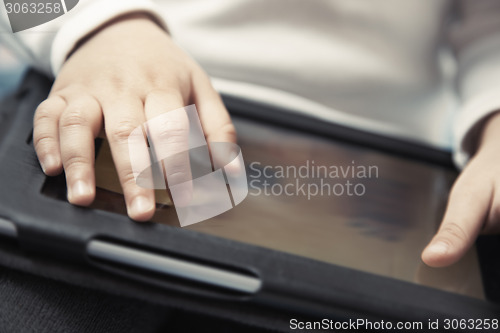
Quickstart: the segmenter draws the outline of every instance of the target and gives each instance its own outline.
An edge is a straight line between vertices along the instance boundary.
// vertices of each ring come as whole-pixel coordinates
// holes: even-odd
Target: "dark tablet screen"
[[[310,258],[367,272],[425,285],[479,298],[484,298],[480,269],[475,247],[459,262],[449,268],[431,269],[421,262],[420,253],[438,228],[446,203],[449,189],[457,173],[448,168],[405,159],[377,151],[295,131],[236,118],[235,122],[246,167],[249,186],[249,193],[246,199],[234,208],[218,216],[183,228]],[[103,144],[97,155],[97,182],[100,187],[93,208],[126,214],[122,195],[116,193],[119,189],[110,159],[107,145]],[[153,221],[173,226],[179,226],[175,208],[160,203]],[[46,193],[55,191],[45,186]],[[164,193],[160,201],[168,200]]]

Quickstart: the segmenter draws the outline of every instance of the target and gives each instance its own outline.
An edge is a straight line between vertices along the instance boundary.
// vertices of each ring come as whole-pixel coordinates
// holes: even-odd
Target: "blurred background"
[[[27,67],[25,63],[24,65],[0,40],[0,99],[2,99],[5,95],[14,90],[17,86],[25,71]]]

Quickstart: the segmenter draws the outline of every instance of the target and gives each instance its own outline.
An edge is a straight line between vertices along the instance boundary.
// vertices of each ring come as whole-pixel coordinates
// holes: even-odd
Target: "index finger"
[[[121,100],[110,105],[103,105],[106,133],[110,146],[114,163],[118,174],[125,198],[128,214],[133,219],[139,221],[144,221],[149,220],[153,216],[155,209],[154,193],[153,189],[141,187],[137,183],[135,174],[131,163],[131,159],[136,159],[145,161],[149,161],[149,154],[145,145],[139,141],[140,135],[134,132],[144,124],[145,120],[142,101],[130,98]],[[132,140],[129,139],[131,134],[133,135]],[[131,146],[134,151],[131,151]]]

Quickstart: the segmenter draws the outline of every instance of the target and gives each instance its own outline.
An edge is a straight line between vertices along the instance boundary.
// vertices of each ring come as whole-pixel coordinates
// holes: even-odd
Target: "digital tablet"
[[[93,207],[77,208],[67,202],[64,177],[46,177],[40,169],[31,142],[33,108],[45,96],[40,93],[21,104],[0,145],[0,175],[3,189],[0,193],[0,233],[17,239],[22,247],[62,258],[79,261],[126,279],[187,295],[225,300],[230,308],[233,302],[246,304],[248,310],[267,307],[315,317],[342,318],[382,318],[390,320],[427,320],[433,318],[495,318],[500,314],[496,296],[498,292],[491,282],[498,280],[498,264],[483,265],[492,254],[473,247],[462,260],[449,268],[431,269],[421,262],[420,253],[437,229],[445,208],[448,192],[457,174],[445,161],[449,156],[418,145],[361,133],[305,117],[297,117],[287,110],[274,110],[261,106],[252,106],[258,112],[247,112],[227,103],[233,114],[246,167],[249,191],[245,200],[234,208],[216,217],[185,227],[180,227],[175,209],[168,201],[168,196],[161,196],[152,223],[135,223],[126,216],[124,200],[119,191],[105,140],[97,141],[96,170],[99,189]],[[363,135],[370,140],[358,142]]]
[[[246,166],[249,194],[242,204],[218,216],[184,228],[190,230],[284,252],[328,263],[437,288],[477,298],[485,299],[477,253],[474,246],[459,263],[446,268],[430,268],[421,261],[420,254],[436,231],[442,218],[450,187],[457,173],[452,169],[403,159],[384,153],[266,124],[234,118]],[[92,207],[126,215],[126,208],[107,142],[103,141],[99,145],[96,160],[98,195]],[[164,196],[157,192],[158,202],[153,222],[180,227],[175,210],[164,190]],[[65,200],[65,190],[63,182],[57,185],[49,180],[44,188],[45,193],[60,191],[59,198]],[[49,191],[51,184],[56,187]]]

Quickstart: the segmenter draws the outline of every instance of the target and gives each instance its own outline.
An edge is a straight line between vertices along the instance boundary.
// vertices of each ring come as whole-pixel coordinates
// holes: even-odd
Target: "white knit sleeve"
[[[9,20],[4,6],[0,15],[0,39],[6,40],[18,53],[30,59],[32,65],[49,74],[57,75],[68,55],[82,38],[110,20],[125,14],[135,12],[144,12],[152,16],[157,22],[165,27],[165,24],[153,0],[79,0],[75,7],[63,15],[47,23],[22,31],[14,33],[9,29]],[[63,2],[68,0],[60,0]]]
[[[462,105],[454,126],[454,160],[458,167],[463,168],[475,151],[477,143],[484,121],[493,113],[500,110],[500,1],[494,0],[468,0],[461,3],[462,17],[454,36],[454,40],[458,57],[458,85],[462,101]]]

